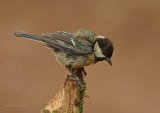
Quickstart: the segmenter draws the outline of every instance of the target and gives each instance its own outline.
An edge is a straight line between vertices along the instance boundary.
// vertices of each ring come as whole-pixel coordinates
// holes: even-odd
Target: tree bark
[[[68,80],[68,75],[67,78],[58,93],[54,95],[54,96],[44,107],[41,111],[41,113],[83,113],[83,97],[86,95],[85,90],[87,88],[83,88],[78,85],[77,81]],[[80,69],[73,69],[73,71],[80,79],[80,80],[84,82],[83,79],[82,70]]]

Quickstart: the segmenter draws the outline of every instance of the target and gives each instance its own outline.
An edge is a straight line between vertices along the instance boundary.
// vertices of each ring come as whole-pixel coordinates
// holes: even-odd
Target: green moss
[[[86,97],[89,98],[89,96],[86,91],[86,87],[81,87],[80,90],[80,96],[79,94],[80,100],[76,102],[76,104],[79,108],[79,112],[77,113],[83,113],[83,108],[84,100],[82,100]],[[84,81],[83,81],[85,86],[86,86],[86,82]]]
[[[83,105],[84,101],[82,100],[81,100],[77,102],[77,104],[79,107],[79,113],[83,113]]]
[[[81,87],[80,92],[80,100],[82,98],[83,99],[85,97],[89,98],[89,95],[86,91],[86,87]],[[85,86],[86,86],[86,82],[84,81],[83,81]]]
[[[58,113],[58,111],[54,111],[53,109],[52,113]]]
[[[42,113],[49,113],[49,110],[46,110],[44,108]]]

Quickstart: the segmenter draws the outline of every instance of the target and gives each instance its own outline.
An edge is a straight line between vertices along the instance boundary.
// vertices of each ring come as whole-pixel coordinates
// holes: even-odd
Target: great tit
[[[50,48],[54,51],[54,55],[55,55],[58,62],[66,67],[72,74],[74,78],[73,79],[77,81],[80,86],[84,87],[84,85],[77,76],[73,73],[72,69],[79,68],[81,68],[83,72],[85,75],[87,74],[85,70],[84,71],[84,66],[88,66],[88,65],[97,63],[99,61],[103,61],[103,60],[107,61],[110,65],[112,65],[111,58],[114,49],[113,44],[109,39],[103,36],[97,35],[94,33],[88,30],[84,29],[79,29],[77,32],[72,34],[72,33],[60,31],[53,33],[42,34],[41,36],[31,34],[23,32],[14,32],[14,35],[20,37],[22,37],[35,40],[41,42],[43,42]]]

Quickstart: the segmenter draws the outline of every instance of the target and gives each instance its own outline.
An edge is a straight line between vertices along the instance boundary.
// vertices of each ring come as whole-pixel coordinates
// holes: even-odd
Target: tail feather
[[[37,35],[29,34],[31,33],[19,32],[14,32],[14,36],[21,37],[29,39],[31,39],[42,42],[41,37]]]

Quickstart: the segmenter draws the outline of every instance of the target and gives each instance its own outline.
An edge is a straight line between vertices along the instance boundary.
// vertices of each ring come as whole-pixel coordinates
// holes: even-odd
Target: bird
[[[14,36],[21,37],[25,38],[30,39],[44,43],[48,48],[52,49],[54,54],[56,58],[59,63],[66,67],[66,68],[73,76],[74,77],[68,79],[72,80],[76,80],[81,87],[85,87],[83,82],[79,79],[73,71],[73,69],[81,68],[83,73],[86,77],[87,74],[84,68],[86,66],[93,64],[95,64],[100,61],[107,61],[111,66],[112,64],[111,59],[114,49],[113,43],[106,37],[99,35],[96,34],[89,30],[80,28],[82,29],[78,29],[77,32],[73,33],[66,32],[62,31],[58,31],[53,33],[48,33],[40,35],[36,35],[28,33],[22,32],[14,32]]]

